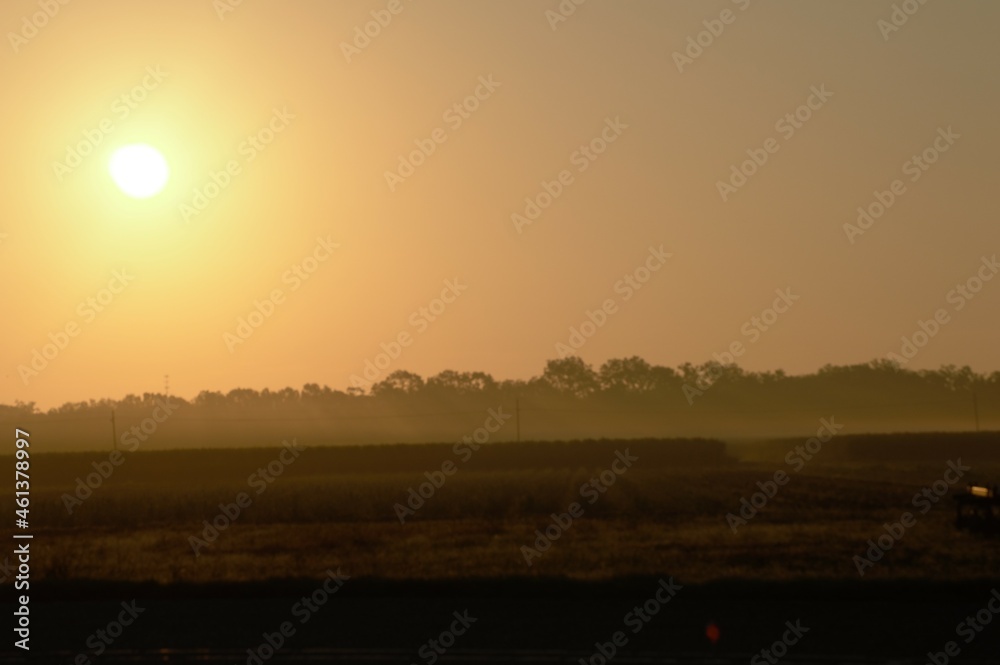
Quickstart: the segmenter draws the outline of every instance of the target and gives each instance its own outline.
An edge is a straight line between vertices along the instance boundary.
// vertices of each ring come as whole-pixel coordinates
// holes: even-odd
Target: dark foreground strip
[[[280,650],[266,662],[285,665],[324,662],[345,665],[366,665],[382,663],[407,663],[413,658],[413,652],[398,650],[313,649],[301,650]],[[552,651],[498,651],[454,650],[441,655],[438,662],[453,665],[489,663],[507,663],[521,665],[573,665],[592,654],[582,652]],[[246,653],[233,650],[201,649],[180,650],[161,649],[157,650],[129,650],[107,651],[100,659],[100,663],[245,663]],[[624,654],[616,656],[613,662],[619,665],[746,665],[746,656],[701,653],[673,654],[639,653],[628,655]],[[816,655],[782,659],[782,665],[923,665],[923,661],[908,659],[867,658],[854,656],[821,656]],[[35,663],[69,663],[76,654],[65,652],[34,653],[29,661]],[[23,655],[0,654],[0,664],[26,662]],[[996,660],[963,659],[963,665],[996,665]]]

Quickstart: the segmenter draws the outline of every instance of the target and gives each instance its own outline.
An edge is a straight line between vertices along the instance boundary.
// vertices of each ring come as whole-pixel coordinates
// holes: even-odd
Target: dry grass
[[[188,541],[218,512],[218,505],[247,487],[237,482],[194,488],[161,482],[149,487],[111,481],[69,516],[54,489],[35,497],[32,515],[37,544],[33,554],[38,576],[52,580],[87,579],[172,582],[238,581],[322,576],[327,568],[340,567],[351,576],[393,579],[437,579],[563,576],[580,580],[634,575],[669,575],[693,583],[725,579],[776,580],[817,579],[859,579],[852,557],[864,553],[868,539],[880,536],[883,522],[896,521],[904,510],[916,513],[919,521],[864,579],[956,580],[995,577],[1000,565],[998,542],[955,531],[950,497],[923,516],[910,503],[915,492],[941,477],[945,466],[809,467],[792,478],[756,517],[734,535],[724,517],[780,466],[761,462],[720,468],[630,470],[593,505],[583,502],[585,513],[529,568],[519,549],[534,542],[536,529],[544,529],[552,512],[564,512],[594,470],[572,469],[490,472],[464,470],[453,477],[405,525],[398,522],[392,508],[421,477],[410,474],[281,478],[196,558]]]

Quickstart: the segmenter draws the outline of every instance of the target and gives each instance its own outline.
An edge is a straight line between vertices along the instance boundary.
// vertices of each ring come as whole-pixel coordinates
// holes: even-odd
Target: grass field
[[[917,520],[879,561],[865,570],[864,579],[950,581],[996,578],[1000,569],[999,541],[955,530],[952,495],[969,479],[1000,479],[1000,459],[990,441],[945,435],[922,442],[912,461],[897,460],[900,441],[883,437],[858,451],[858,439],[834,440],[797,471],[783,456],[803,440],[744,443],[727,447],[711,441],[640,441],[510,444],[485,446],[464,462],[451,445],[339,449],[307,448],[268,483],[255,474],[279,457],[278,450],[133,453],[68,514],[64,497],[108,455],[46,455],[33,458],[32,532],[36,535],[33,560],[35,579],[182,582],[237,581],[320,577],[336,566],[356,578],[432,580],[561,577],[580,580],[602,580],[637,575],[669,575],[688,583],[739,580],[771,581],[860,579],[853,556],[864,556],[869,541],[885,533],[882,526],[909,510]],[[916,493],[943,478],[949,461],[961,456],[972,470],[924,513],[912,502]],[[734,533],[726,518],[781,469],[789,479],[760,510]],[[401,524],[394,507],[450,459],[456,471]],[[536,547],[537,532],[552,524],[552,513],[566,513],[575,501],[583,512],[528,566],[521,547]],[[252,500],[211,544],[202,532],[224,504],[234,504],[242,491]],[[626,447],[637,460],[620,474],[607,471]],[[602,473],[614,483],[582,493],[580,488]],[[195,556],[190,537],[206,539]],[[6,495],[3,509],[13,509]]]

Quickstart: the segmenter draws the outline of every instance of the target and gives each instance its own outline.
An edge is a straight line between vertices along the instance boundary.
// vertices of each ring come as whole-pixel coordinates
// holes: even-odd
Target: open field
[[[411,580],[558,578],[589,580],[668,575],[692,584],[727,580],[786,581],[861,579],[853,556],[864,556],[869,542],[909,511],[916,521],[881,559],[865,570],[864,580],[956,581],[998,578],[1000,551],[995,540],[955,530],[952,494],[970,480],[1000,478],[994,435],[968,438],[945,435],[921,441],[911,462],[892,461],[903,439],[833,439],[813,459],[788,464],[783,453],[803,443],[802,439],[728,447],[712,441],[641,441],[505,444],[484,447],[464,462],[450,445],[324,449],[308,448],[267,483],[258,474],[278,457],[278,450],[133,453],[82,501],[66,503],[79,479],[108,455],[44,455],[33,461],[32,529],[36,536],[35,574],[45,581],[104,580],[206,583],[322,577],[326,569],[339,567],[356,578]],[[400,522],[395,506],[450,459],[456,469],[424,503]],[[734,532],[726,518],[781,470],[789,477],[761,509]],[[915,494],[945,477],[949,461],[959,459],[972,469],[941,498],[914,500]],[[536,540],[557,514],[566,513],[575,501],[583,510],[543,553]],[[235,519],[222,518],[214,540],[204,525],[220,516],[220,504],[234,504],[242,491],[252,500]],[[607,486],[585,488],[627,450],[636,460]],[[521,546],[539,550],[528,566]]]
[[[746,662],[783,633],[787,621],[799,621],[811,630],[786,663],[866,662],[920,661],[955,636],[955,624],[983,608],[999,585],[999,541],[954,529],[952,495],[965,481],[1000,478],[999,437],[991,435],[835,437],[807,460],[798,449],[805,440],[540,442],[486,445],[470,456],[448,444],[344,448],[307,447],[294,457],[277,449],[141,452],[125,455],[104,479],[93,466],[107,470],[108,454],[56,454],[32,456],[33,616],[44,662],[68,662],[89,649],[91,636],[132,599],[145,613],[103,657],[106,662],[257,662],[248,657],[333,570],[349,578],[331,600],[302,624],[274,662],[413,662],[418,649],[447,625],[455,611],[468,611],[478,622],[442,662],[576,662],[587,657],[669,578],[683,587],[615,659],[626,662]],[[917,520],[862,577],[853,560],[908,510]],[[528,566],[521,551],[576,501],[584,511]],[[735,534],[726,518],[781,470],[787,480]],[[451,461],[455,469],[401,524],[394,506]],[[962,650],[963,663],[994,662],[1000,634],[991,626]],[[922,513],[913,497],[945,477],[950,464],[969,469]],[[210,543],[203,529],[242,493],[253,499]],[[615,477],[591,504],[580,488]],[[717,645],[705,636],[709,624],[722,629]],[[191,537],[207,538],[195,556]]]

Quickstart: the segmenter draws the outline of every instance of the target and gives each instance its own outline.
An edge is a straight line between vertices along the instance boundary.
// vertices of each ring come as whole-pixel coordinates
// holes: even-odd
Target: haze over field
[[[993,183],[999,146],[996,2],[926,3],[901,20],[890,2],[664,2],[648,0],[585,3],[563,17],[556,2],[403,1],[386,25],[363,34],[366,24],[388,14],[384,0],[353,2],[138,3],[121,0],[65,4],[39,28],[31,23],[40,6],[21,0],[0,5],[6,47],[0,81],[9,98],[0,134],[8,156],[0,166],[0,278],[6,282],[0,403],[35,402],[43,409],[72,401],[162,390],[165,374],[175,395],[319,383],[343,390],[388,348],[405,339],[383,372],[485,371],[498,379],[529,379],[564,345],[593,365],[635,354],[664,367],[705,362],[741,343],[743,368],[796,374],[907,354],[902,336],[916,342],[908,370],[962,364],[987,374],[1000,368],[1000,282],[992,281],[1000,237]],[[107,174],[113,151],[135,142],[153,144],[170,166],[166,189],[149,199],[127,199]],[[859,206],[873,212],[858,228]]]
[[[526,381],[498,381],[486,373],[444,371],[428,378],[397,369],[365,391],[342,391],[312,383],[299,389],[203,391],[190,400],[160,392],[130,394],[119,400],[91,400],[65,404],[42,412],[32,403],[0,407],[0,424],[30,427],[48,452],[106,451],[110,444],[130,453],[140,450],[270,447],[291,434],[320,446],[456,441],[478,436],[493,442],[650,437],[724,437],[728,442],[759,440],[777,436],[812,436],[819,418],[831,419],[852,432],[959,432],[996,430],[1000,425],[1000,371],[987,376],[952,366],[935,371],[903,371],[888,361],[848,367],[827,366],[814,374],[790,377],[780,372],[748,372],[716,362],[672,368],[652,365],[640,358],[612,359],[595,369],[576,357],[549,361],[540,374]]]

